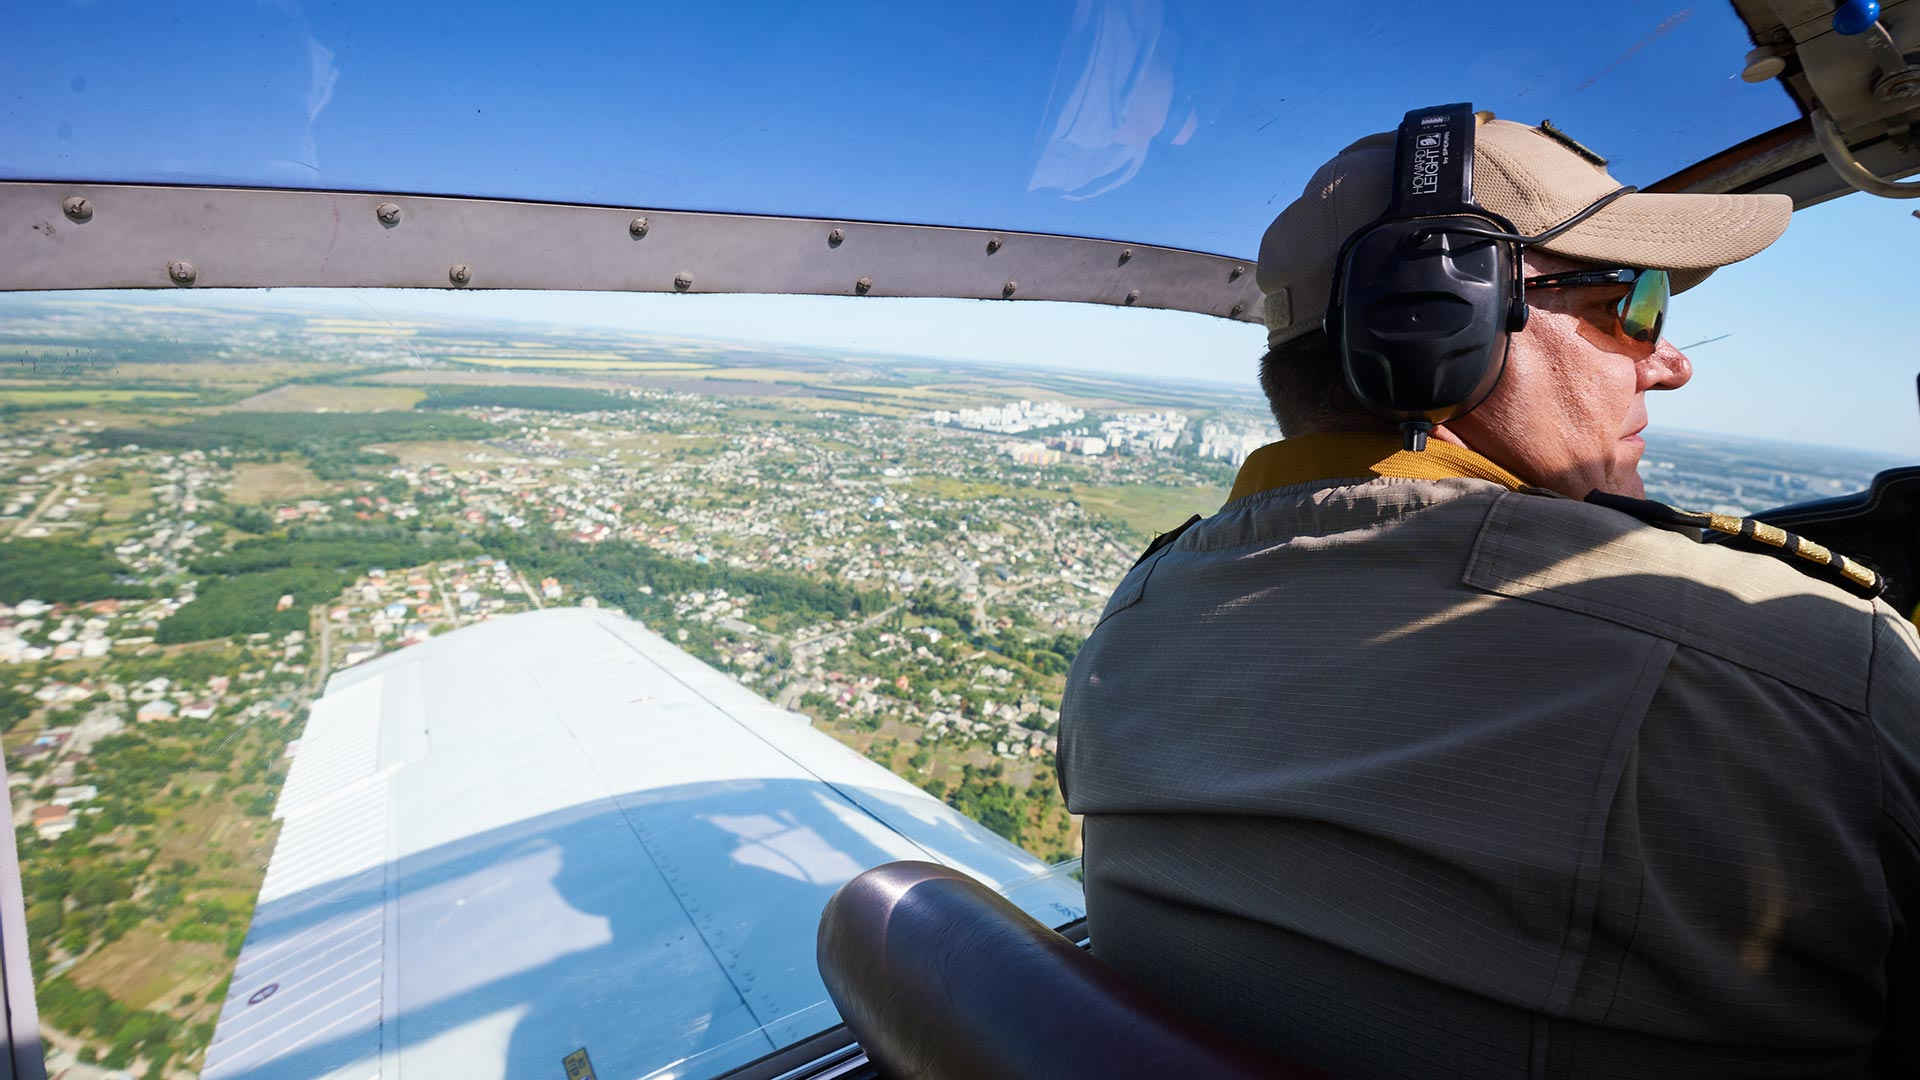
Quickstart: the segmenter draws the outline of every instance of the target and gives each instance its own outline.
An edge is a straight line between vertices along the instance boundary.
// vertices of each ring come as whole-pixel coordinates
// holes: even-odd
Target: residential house
[[[72,830],[77,822],[72,818],[69,808],[64,805],[47,805],[34,808],[32,812],[32,823],[41,839],[52,840]]]

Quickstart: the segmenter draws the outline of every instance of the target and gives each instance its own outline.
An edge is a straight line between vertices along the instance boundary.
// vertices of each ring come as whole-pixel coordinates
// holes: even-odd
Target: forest
[[[334,598],[364,571],[373,567],[406,567],[478,553],[474,544],[350,534],[243,541],[226,553],[199,558],[189,565],[193,572],[203,576],[197,597],[162,622],[154,638],[160,645],[263,632],[279,635],[308,628],[309,608]],[[277,608],[282,595],[291,595],[294,603],[284,611]]]
[[[189,566],[197,574],[232,575],[294,567],[307,567],[362,571],[371,567],[410,567],[434,561],[478,554],[477,546],[446,541],[423,543],[409,537],[385,537],[360,532],[335,536],[299,536],[286,539],[269,538],[241,541],[226,553],[197,558]]]
[[[638,410],[650,407],[650,403],[623,395],[600,391],[574,388],[529,386],[434,386],[429,389],[427,397],[416,405],[416,409],[453,409],[483,407],[496,407],[572,413],[597,411]]]
[[[489,535],[482,543],[491,553],[525,564],[537,576],[551,575],[645,620],[672,618],[672,595],[716,589],[756,598],[751,617],[772,623],[776,630],[796,616],[805,622],[856,617],[884,609],[885,598],[832,582],[819,582],[789,572],[752,570],[681,560],[628,541],[610,541],[585,548],[551,535],[501,532]],[[651,587],[652,593],[642,593],[641,586]]]
[[[1022,792],[1005,781],[1004,763],[995,762],[983,769],[969,763],[963,766],[961,782],[950,792],[945,791],[945,783],[935,780],[928,787],[929,793],[939,797],[944,793],[946,802],[955,809],[1013,843],[1020,845],[1027,813]]]
[[[212,577],[201,582],[196,598],[162,620],[155,634],[155,643],[163,645],[263,632],[278,635],[309,629],[309,608],[336,597],[355,577],[354,573],[327,567],[301,566],[247,573],[229,577]],[[294,598],[286,610],[278,610],[278,600],[285,594]]]
[[[38,703],[28,694],[10,686],[0,685],[0,733],[9,732],[22,721],[28,718]]]
[[[398,411],[359,413],[239,412],[198,418],[187,423],[165,427],[104,429],[92,439],[95,446],[108,449],[134,445],[155,449],[180,450],[227,448],[268,451],[298,451],[314,457],[344,453],[371,443],[405,441],[475,439],[499,434],[492,425],[466,417]]]
[[[151,588],[128,580],[129,569],[101,547],[65,540],[19,539],[7,545],[4,559],[0,559],[0,603],[14,604],[29,598],[51,603],[80,603],[109,598],[143,598],[151,596]]]

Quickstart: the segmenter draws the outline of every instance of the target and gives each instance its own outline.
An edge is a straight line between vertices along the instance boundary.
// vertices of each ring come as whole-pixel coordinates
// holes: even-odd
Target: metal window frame
[[[1709,156],[1647,187],[1649,192],[1690,194],[1701,193],[1772,193],[1789,195],[1795,212],[1856,192],[1826,160],[1813,135],[1810,121],[1804,116]],[[1892,179],[1920,173],[1920,140],[1898,140],[1882,134],[1848,144],[1863,166],[1881,177]]]
[[[0,1060],[0,1080],[45,1080],[44,1045],[37,1014],[33,972],[28,950],[24,895],[14,833],[11,828],[0,847],[0,1005],[3,1009],[7,1052]],[[5,783],[7,774],[4,751],[0,749],[0,785]],[[4,802],[11,818],[10,786]]]
[[[1184,311],[1258,323],[1261,309],[1251,260],[1159,246],[1051,234],[880,222],[372,192],[50,181],[3,181],[0,189],[0,291],[122,289],[328,287],[566,290],[680,293],[771,293],[856,296],[1047,300]]]

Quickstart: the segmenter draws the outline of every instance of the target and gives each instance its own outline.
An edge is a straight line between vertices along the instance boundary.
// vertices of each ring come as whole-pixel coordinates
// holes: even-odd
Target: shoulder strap
[[[1194,514],[1185,522],[1171,530],[1157,535],[1132,566],[1137,567],[1148,558],[1175,541],[1190,528],[1202,520],[1200,515]]]
[[[1772,556],[1818,579],[1829,582],[1865,599],[1874,599],[1887,587],[1884,577],[1870,566],[1788,531],[1752,518],[1685,510],[1659,502],[1596,491],[1588,495],[1585,501],[1627,514],[1655,526],[1687,532],[1704,541],[1717,541],[1739,550]]]

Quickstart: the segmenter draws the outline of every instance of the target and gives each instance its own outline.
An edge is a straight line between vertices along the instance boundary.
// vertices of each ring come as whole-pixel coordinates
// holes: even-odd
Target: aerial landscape
[[[278,830],[272,811],[311,706],[333,674],[478,622],[553,607],[613,608],[1048,863],[1079,855],[1079,831],[1053,779],[1060,694],[1068,667],[1116,584],[1154,534],[1218,509],[1245,454],[1279,436],[1254,387],[1167,381],[535,324],[248,306],[174,306],[161,295],[0,296],[0,721],[47,1057],[74,1076],[195,1076],[205,1057]],[[1651,497],[1691,508],[1741,513],[1859,490],[1890,458],[1653,428],[1642,470]]]

